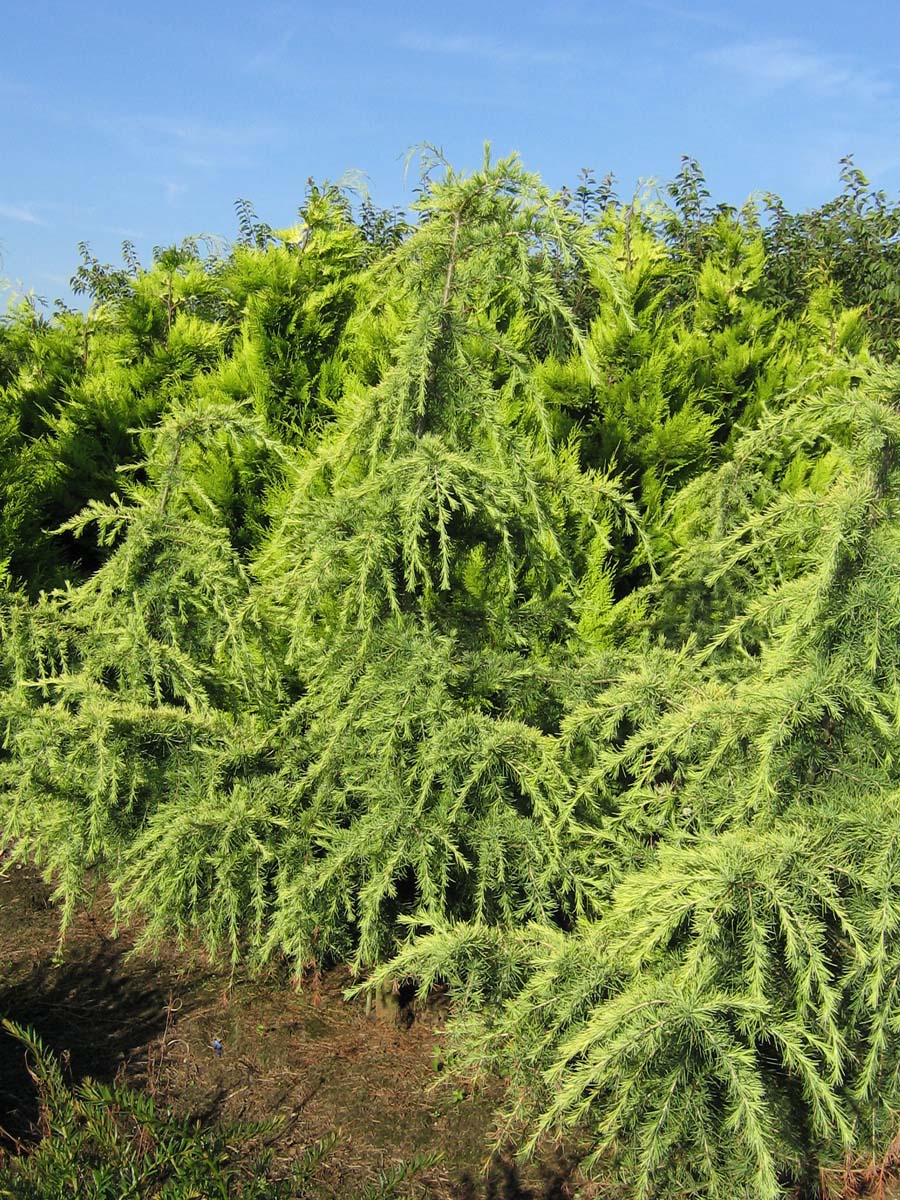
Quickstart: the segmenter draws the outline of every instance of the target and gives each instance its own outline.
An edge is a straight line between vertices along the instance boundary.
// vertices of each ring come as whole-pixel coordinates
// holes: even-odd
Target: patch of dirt
[[[364,1001],[345,1003],[341,993],[350,981],[346,971],[332,970],[298,991],[274,972],[263,978],[220,969],[195,948],[165,947],[153,956],[134,951],[134,934],[113,935],[109,896],[100,887],[90,909],[77,913],[58,961],[58,914],[50,900],[50,891],[32,869],[8,865],[0,877],[0,1015],[31,1026],[68,1063],[71,1074],[108,1081],[117,1076],[152,1093],[161,1105],[209,1120],[263,1120],[277,1116],[284,1122],[275,1139],[277,1162],[285,1164],[309,1143],[336,1130],[342,1136],[321,1171],[325,1195],[360,1189],[375,1180],[379,1172],[419,1153],[441,1150],[442,1162],[416,1183],[416,1190],[433,1196],[532,1195],[525,1183],[503,1166],[485,1183],[472,1184],[484,1168],[494,1100],[491,1089],[472,1095],[440,1074],[441,1029],[447,1009],[439,1002],[407,1016],[402,1025],[366,1014]],[[0,1128],[22,1137],[35,1117],[34,1096],[20,1044],[0,1034]],[[567,1195],[563,1171],[537,1188],[546,1195]]]

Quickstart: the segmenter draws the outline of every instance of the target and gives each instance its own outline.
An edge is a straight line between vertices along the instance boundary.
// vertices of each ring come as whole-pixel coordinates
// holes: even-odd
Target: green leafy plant
[[[3,1027],[25,1047],[30,1072],[39,1094],[39,1141],[0,1161],[0,1194],[10,1200],[59,1200],[75,1196],[90,1200],[145,1200],[148,1196],[176,1200],[239,1196],[249,1200],[280,1200],[307,1194],[305,1186],[337,1140],[334,1135],[310,1146],[299,1156],[286,1179],[274,1180],[270,1173],[273,1151],[264,1145],[277,1128],[277,1122],[208,1127],[159,1111],[153,1099],[119,1083],[107,1086],[86,1078],[73,1086],[67,1083],[60,1066],[35,1033],[4,1020]]]
[[[38,1092],[38,1141],[0,1159],[0,1195],[11,1200],[213,1200],[294,1200],[320,1194],[316,1172],[339,1140],[337,1132],[310,1144],[293,1160],[287,1173],[273,1174],[274,1140],[280,1120],[207,1126],[160,1110],[152,1097],[119,1083],[104,1085],[87,1078],[75,1084],[68,1083],[58,1062],[34,1032],[5,1020],[2,1026],[26,1049],[29,1072]],[[378,1176],[378,1180],[355,1194],[357,1200],[386,1200],[397,1195],[403,1184],[437,1164],[440,1155],[421,1154]]]

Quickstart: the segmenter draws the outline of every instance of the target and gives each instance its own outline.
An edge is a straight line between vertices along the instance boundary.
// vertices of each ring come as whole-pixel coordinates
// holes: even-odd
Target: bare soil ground
[[[431,1196],[569,1196],[564,1170],[554,1167],[520,1179],[502,1165],[484,1176],[496,1087],[475,1092],[445,1078],[441,1068],[441,1031],[447,1008],[440,1001],[408,1015],[402,1025],[366,1014],[363,1001],[346,1003],[341,995],[350,978],[337,969],[295,991],[285,976],[252,977],[215,966],[197,948],[164,947],[154,955],[134,952],[134,936],[127,932],[113,937],[109,898],[101,887],[90,909],[76,915],[58,959],[59,916],[40,877],[30,869],[0,864],[0,1015],[33,1027],[52,1049],[63,1055],[73,1076],[110,1080],[116,1076],[152,1092],[161,1105],[209,1120],[257,1120],[279,1115],[283,1123],[276,1139],[276,1161],[285,1163],[312,1141],[337,1130],[342,1136],[321,1171],[323,1196],[362,1190],[384,1170],[421,1152],[441,1151],[442,1162],[415,1181],[414,1192]],[[19,1044],[0,1033],[0,1127],[17,1136],[25,1136],[35,1115],[33,1091]]]

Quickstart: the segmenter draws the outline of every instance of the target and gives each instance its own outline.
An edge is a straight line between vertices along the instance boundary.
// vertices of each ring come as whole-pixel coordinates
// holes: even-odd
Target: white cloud
[[[40,225],[44,223],[26,206],[9,205],[0,203],[0,218],[28,224]]]
[[[572,62],[576,56],[570,51],[534,48],[520,44],[497,41],[470,34],[438,35],[409,30],[399,37],[396,44],[401,48],[416,53],[475,58],[489,61],[497,65],[534,65]]]
[[[116,117],[96,117],[90,123],[96,128],[132,150],[147,155],[154,155],[189,168],[218,168],[245,165],[252,160],[255,151],[278,140],[279,130],[264,122],[220,122],[199,117],[184,116],[176,118],[157,115],[129,115]]]
[[[819,96],[848,96],[867,103],[882,101],[892,93],[892,86],[871,73],[841,57],[819,52],[796,41],[769,39],[733,43],[708,52],[703,57],[709,62],[723,69],[758,93],[771,94],[785,89],[798,88]]]
[[[738,31],[739,24],[735,17],[728,14],[727,10],[705,9],[694,8],[679,4],[673,4],[665,0],[636,0],[637,6],[672,21],[697,25],[729,32]]]

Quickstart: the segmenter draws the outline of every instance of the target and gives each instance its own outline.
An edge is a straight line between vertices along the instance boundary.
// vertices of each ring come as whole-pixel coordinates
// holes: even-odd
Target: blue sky
[[[273,226],[291,224],[308,176],[335,179],[351,169],[366,173],[373,199],[385,205],[410,203],[414,178],[404,179],[403,159],[409,147],[426,140],[439,145],[458,168],[477,165],[486,138],[498,154],[515,150],[552,185],[575,183],[581,166],[614,171],[627,194],[641,178],[671,178],[683,152],[700,159],[715,198],[739,204],[754,190],[777,190],[793,207],[821,203],[838,190],[838,158],[849,151],[872,180],[895,197],[900,189],[900,7],[895,0],[788,0],[733,4],[697,0],[587,0],[426,3],[245,3],[157,0],[151,5],[94,0],[6,1],[0,7],[0,96],[4,113],[0,173],[0,275],[50,298],[66,294],[79,240],[88,240],[100,259],[117,260],[122,239],[132,239],[145,260],[153,247],[198,232],[234,235],[233,200],[246,196]]]

